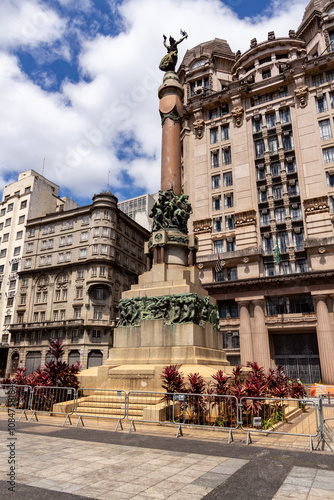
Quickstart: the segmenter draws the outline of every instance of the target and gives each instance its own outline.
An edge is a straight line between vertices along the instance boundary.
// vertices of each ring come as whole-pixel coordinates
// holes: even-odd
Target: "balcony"
[[[219,253],[221,260],[244,258],[242,257],[251,256],[262,255],[262,249],[259,247],[251,247],[246,249],[229,252]],[[217,253],[197,257],[196,260],[197,264],[202,263],[202,264],[216,262],[217,260]]]

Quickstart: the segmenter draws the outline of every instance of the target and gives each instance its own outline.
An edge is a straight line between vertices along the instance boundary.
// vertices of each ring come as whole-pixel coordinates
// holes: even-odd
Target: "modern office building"
[[[195,233],[199,241],[197,260],[202,282],[218,302],[220,310],[220,324],[230,362],[256,361],[267,369],[278,364],[285,366],[288,373],[306,382],[334,383],[334,318],[333,311],[334,289],[334,137],[334,1],[313,0],[308,5],[298,30],[290,29],[286,37],[276,38],[274,32],[270,32],[266,41],[251,40],[249,51],[233,53],[226,41],[218,38],[201,44],[187,51],[178,72],[184,91],[185,113],[182,130],[182,163],[184,192],[190,195],[193,211],[190,230]]]
[[[157,195],[144,194],[140,196],[129,199],[118,203],[118,208],[128,215],[132,219],[145,228],[149,231],[153,230],[152,229],[152,221],[149,217],[154,203],[155,203]]]
[[[15,309],[7,320],[11,334],[6,374],[13,374],[18,366],[25,366],[28,373],[45,363],[49,356],[49,340],[59,338],[65,342],[64,362],[74,363],[79,360],[84,368],[100,365],[108,358],[108,353],[113,341],[113,329],[115,325],[121,292],[137,282],[137,276],[143,272],[145,260],[143,249],[149,233],[117,208],[117,198],[108,191],[95,195],[91,205],[49,213],[44,216],[34,216],[27,221],[25,238],[21,239],[21,265],[16,293]]]

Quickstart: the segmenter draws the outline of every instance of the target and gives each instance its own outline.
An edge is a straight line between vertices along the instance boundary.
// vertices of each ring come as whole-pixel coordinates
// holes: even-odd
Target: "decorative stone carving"
[[[176,104],[171,111],[167,113],[162,113],[160,110],[161,122],[162,126],[163,126],[168,117],[170,119],[175,123],[175,124],[181,121],[181,118],[177,109]]]
[[[187,293],[189,294],[182,294],[166,296],[148,297],[136,297],[128,299],[121,299],[119,303],[119,313],[120,315],[117,327],[140,326],[141,321],[148,320],[157,320],[161,319],[167,324],[175,324],[192,323],[204,326],[205,323],[210,322],[217,330],[219,327],[219,316],[217,306],[209,303],[209,297],[201,298],[196,294]]]
[[[235,106],[231,111],[231,113],[236,122],[237,127],[240,127],[242,122],[242,118],[244,113],[244,108],[241,106]]]
[[[199,263],[197,267],[200,269],[203,269],[204,265],[201,263]]]
[[[199,139],[201,139],[203,136],[204,123],[205,123],[203,119],[200,118],[200,119],[195,120],[193,124],[196,133],[196,137]]]
[[[297,36],[295,30],[290,29],[289,32],[289,37],[295,39],[293,38],[297,38]]]
[[[244,263],[247,264],[248,264],[250,260],[249,257],[244,257],[243,260]]]
[[[313,213],[328,212],[329,210],[329,206],[328,197],[326,196],[321,196],[323,197],[318,197],[311,199],[304,200],[304,210],[306,215],[309,215]]]
[[[248,211],[237,213],[235,215],[235,225],[238,226],[244,226],[256,224],[256,211],[254,210],[250,210]]]
[[[305,85],[299,85],[294,91],[295,94],[298,99],[299,99],[301,108],[306,106],[306,97],[308,93],[308,87]]]
[[[324,247],[319,247],[318,252],[318,253],[323,254],[327,251],[326,250]]]
[[[275,32],[274,31],[270,31],[269,33],[268,31],[268,41],[272,41],[276,39],[275,34]]]
[[[254,38],[250,41],[250,48],[253,48],[257,46],[257,40],[258,39]]]
[[[194,233],[207,233],[207,232],[211,233],[212,231],[212,219],[205,219],[201,220],[198,220],[193,222],[193,229]]]

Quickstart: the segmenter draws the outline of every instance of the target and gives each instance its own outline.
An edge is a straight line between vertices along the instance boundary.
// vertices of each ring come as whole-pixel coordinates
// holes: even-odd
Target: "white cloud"
[[[0,7],[0,47],[4,48],[27,47],[25,46],[34,47],[41,43],[51,43],[61,37],[65,29],[66,23],[51,9],[42,4],[41,0],[1,0]]]
[[[40,171],[44,156],[46,160],[45,176],[72,191],[74,196],[91,197],[93,193],[106,188],[109,169],[111,190],[116,191],[125,187],[122,183],[122,172],[126,172],[133,180],[136,186],[151,192],[158,191],[160,180],[160,168],[161,128],[158,110],[157,90],[162,81],[163,73],[158,69],[158,65],[165,52],[162,42],[162,34],[178,36],[179,27],[188,31],[190,37],[180,45],[179,63],[186,50],[200,43],[217,37],[226,39],[233,50],[248,50],[250,39],[256,37],[259,42],[266,39],[268,31],[274,30],[277,36],[287,36],[289,29],[296,29],[301,21],[306,2],[301,0],[274,0],[273,14],[245,20],[239,20],[229,7],[216,0],[127,0],[118,9],[125,31],[117,36],[98,36],[83,42],[79,60],[81,74],[90,78],[88,82],[83,80],[77,84],[65,82],[60,93],[47,93],[22,74],[14,57],[3,54],[0,58],[0,111],[2,118],[0,125],[0,145],[2,170],[35,168]],[[63,24],[55,22],[47,33],[42,36],[50,40],[62,31]],[[0,40],[15,40],[19,40],[8,33],[0,35]],[[37,1],[25,2],[35,7],[39,5]],[[135,151],[128,147],[132,139]],[[116,158],[119,152],[123,153],[122,159]],[[61,0],[64,5],[69,4],[68,0]]]

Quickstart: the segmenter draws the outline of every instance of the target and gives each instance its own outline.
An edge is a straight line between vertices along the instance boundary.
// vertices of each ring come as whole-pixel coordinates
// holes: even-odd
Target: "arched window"
[[[207,61],[207,59],[201,59],[196,61],[192,64],[191,69],[195,69],[195,68],[203,66]]]

